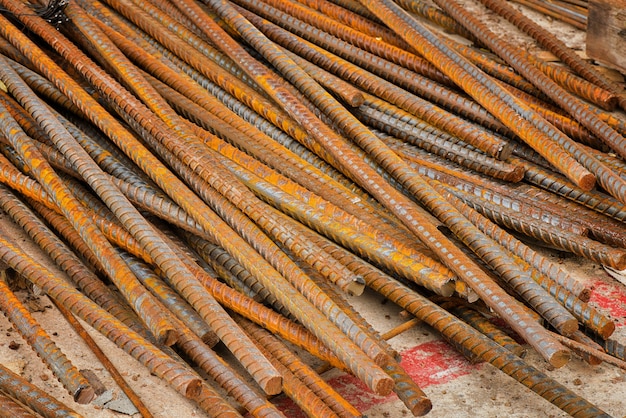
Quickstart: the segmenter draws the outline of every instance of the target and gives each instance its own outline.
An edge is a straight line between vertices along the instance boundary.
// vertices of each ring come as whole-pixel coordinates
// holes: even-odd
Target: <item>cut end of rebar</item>
[[[219,337],[212,331],[211,331],[204,333],[201,337],[202,341],[208,346],[212,348],[220,341]]]
[[[525,168],[523,166],[519,165],[520,166],[515,166],[515,168],[506,175],[504,179],[506,181],[514,183],[521,181],[524,177],[525,172]]]
[[[579,328],[578,323],[578,321],[574,318],[571,319],[566,321],[564,321],[560,324],[558,328],[559,332],[560,333],[565,336],[570,336],[576,332]]]
[[[508,144],[503,144],[494,157],[497,159],[501,160],[505,160],[509,158],[512,154],[513,153],[514,145],[510,143],[506,143]]]
[[[577,297],[583,302],[587,302],[590,300],[591,296],[591,289],[585,288],[584,288],[578,293]]]
[[[76,402],[80,404],[89,404],[95,397],[95,391],[90,385],[81,386],[75,393],[73,397]]]
[[[606,340],[607,339],[612,335],[615,330],[615,323],[611,321],[606,321],[606,324],[598,329],[597,332],[600,337]]]
[[[411,407],[410,409],[413,416],[423,416],[429,413],[432,409],[432,403],[429,398],[424,396],[419,398]]]
[[[261,385],[264,392],[269,396],[281,394],[282,390],[283,380],[281,375],[275,375],[263,380]]]
[[[615,111],[619,104],[619,97],[611,92],[605,91],[605,93],[594,103],[603,109],[610,112]]]
[[[456,282],[453,280],[451,280],[445,283],[446,284],[441,285],[437,292],[440,296],[446,297],[450,297],[455,293],[456,289]]]
[[[571,358],[571,352],[566,349],[562,349],[557,351],[550,357],[549,361],[550,365],[556,368],[560,368],[567,364]]]
[[[160,343],[164,345],[169,347],[173,345],[177,342],[179,338],[179,334],[176,330],[172,329],[166,329],[159,334],[157,338]]]
[[[365,103],[365,99],[364,95],[357,92],[358,93],[353,93],[348,96],[349,95],[344,95],[343,98],[350,107],[357,108]]]
[[[388,376],[382,377],[375,381],[372,388],[373,392],[381,396],[386,396],[390,394],[393,390],[394,386],[394,382],[392,378]]]
[[[588,191],[592,190],[595,186],[596,181],[596,177],[592,173],[588,173],[580,176],[577,182],[578,187],[579,187],[585,191]]]
[[[584,359],[585,362],[590,365],[595,366],[599,365],[603,363],[603,360],[591,355],[587,355]]]
[[[202,380],[200,379],[191,379],[191,380],[187,382],[185,389],[184,388],[185,397],[189,399],[195,399],[200,396],[200,395],[202,391]]]
[[[350,282],[346,287],[345,285],[344,291],[348,292],[350,294],[355,296],[359,296],[363,293],[365,288],[365,284],[364,281],[355,280]]]
[[[611,259],[613,265],[609,266],[617,270],[622,270],[626,269],[626,251],[617,251],[615,252],[615,256]]]

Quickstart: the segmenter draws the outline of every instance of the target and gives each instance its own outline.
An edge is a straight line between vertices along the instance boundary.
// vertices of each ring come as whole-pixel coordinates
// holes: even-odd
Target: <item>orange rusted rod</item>
[[[68,309],[51,297],[51,300],[57,308],[76,332],[87,345],[110,374],[111,376],[137,409],[143,418],[151,418],[153,416],[149,410],[125,380],[119,371],[80,323]]]

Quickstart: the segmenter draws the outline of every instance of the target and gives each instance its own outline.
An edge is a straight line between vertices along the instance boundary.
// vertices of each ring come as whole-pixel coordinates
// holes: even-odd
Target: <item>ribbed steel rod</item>
[[[469,145],[465,144],[446,134],[417,120],[408,123],[370,107],[363,106],[355,114],[365,123],[372,127],[381,129],[384,133],[374,131],[378,137],[397,153],[405,152],[412,153],[416,146],[430,153],[482,174],[505,181],[515,183],[521,180],[525,174],[521,165],[510,164],[488,156]]]
[[[4,393],[0,392],[0,417],[5,418],[37,418],[34,414],[27,410],[21,405],[15,401],[10,397],[5,395]]]
[[[141,414],[142,418],[152,418],[153,416],[149,410],[138,396],[126,382],[121,374],[114,365],[80,323],[67,308],[52,299],[52,301],[61,313],[76,332],[83,340],[109,373],[114,380]]]
[[[448,310],[485,335],[517,356],[523,358],[526,354],[526,349],[503,331],[478,312],[466,306],[459,305],[447,307]]]
[[[374,280],[367,279],[367,285],[434,328],[439,332],[453,345],[460,351],[481,359],[501,370],[553,404],[571,415],[577,417],[609,417],[609,415],[538,370],[496,343],[415,292],[397,282],[380,278]]]
[[[81,418],[82,416],[51,396],[46,392],[36,387],[25,379],[14,373],[0,363],[0,387],[1,391],[27,406],[37,413],[46,418]]]
[[[317,11],[326,16],[336,20],[352,28],[371,36],[377,37],[386,42],[400,47],[406,49],[408,46],[404,41],[383,25],[373,21],[343,7],[337,5],[325,0],[304,0],[299,2]]]
[[[272,356],[284,366],[299,379],[327,405],[333,411],[341,418],[359,417],[362,414],[338,393],[322,378],[277,338],[270,333],[257,326],[253,326],[253,323],[243,318],[237,318],[239,324],[249,333],[253,333],[259,342],[265,345],[265,348],[271,352]]]
[[[357,49],[348,43],[332,39],[322,43],[328,51],[301,38],[241,8],[239,11],[268,37],[284,47],[340,77],[417,115],[434,125],[471,143],[491,155],[505,154],[506,142],[496,138],[485,130],[458,117],[453,113],[458,113],[468,117],[453,100],[449,112],[430,102],[408,92],[411,82],[405,82],[415,77],[399,66],[386,62],[381,62],[376,56]],[[288,22],[294,19],[274,9],[269,11],[257,10],[263,4],[246,2],[247,7],[269,19],[277,15]],[[289,29],[304,37],[307,34],[318,34],[319,30],[302,23],[303,29],[297,29],[290,25]],[[508,132],[498,121],[482,118],[478,119],[490,128],[504,133]],[[405,81],[393,79],[393,74],[402,74],[406,73]],[[401,84],[403,89],[385,79],[390,77],[396,83]],[[448,96],[445,92],[439,92],[438,97]],[[320,32],[319,37],[326,36]],[[358,66],[350,62],[350,60],[355,62]]]
[[[119,257],[112,253],[112,248],[106,239],[100,235],[80,204],[70,193],[56,174],[41,155],[32,142],[12,119],[4,117],[2,127],[6,137],[11,141],[14,148],[21,153],[27,152],[30,157],[26,161],[39,181],[55,199],[56,203],[100,260],[103,266],[107,268],[108,275],[131,303],[136,312],[144,317],[148,325],[158,338],[171,345],[175,340],[175,331],[155,305],[151,295],[147,295],[145,290],[137,281],[132,273]],[[0,69],[0,75],[9,87],[16,90],[12,91],[19,96],[24,97],[25,103],[31,103],[27,91],[20,82],[19,76],[10,73],[11,69],[8,65],[1,64]],[[28,104],[35,107],[31,112],[42,112],[40,117],[46,117],[45,106],[35,103]],[[4,106],[0,103],[0,110],[6,111]],[[35,159],[36,165],[32,165],[31,157]],[[0,64],[5,61],[0,56]]]
[[[517,49],[495,35],[475,17],[467,13],[454,1],[441,2],[437,0],[435,2],[439,5],[456,19],[462,21],[465,26],[485,42],[494,52],[498,54],[524,76],[564,109],[568,111],[575,119],[606,143],[617,153],[622,156],[626,156],[626,139],[598,117],[586,104],[565,91],[521,55]],[[559,135],[549,132],[551,127],[544,125],[535,125],[563,146],[581,164],[596,175],[598,182],[613,196],[622,201],[626,201],[625,184],[619,179],[606,167],[575,144],[567,141]]]
[[[550,138],[540,130],[546,126],[544,120],[522,102],[512,96],[476,67],[438,40],[437,36],[420,24],[406,12],[390,0],[363,0],[363,4],[399,34],[423,56],[430,60],[433,64],[459,84],[475,100],[495,115],[508,127],[575,183],[586,189],[592,188],[596,177],[565,151],[558,143],[570,140],[557,131],[552,130]]]
[[[153,293],[155,297],[187,327],[197,335],[203,342],[212,347],[219,342],[219,338],[214,332],[191,306],[172,289],[168,286],[144,263],[132,256],[126,253],[121,253],[121,256],[142,283],[148,289]]]
[[[39,95],[45,98],[49,101],[58,105],[62,108],[76,114],[81,114],[81,110],[74,106],[69,99],[65,96],[49,81],[37,73],[11,59],[10,60],[5,57],[15,72],[19,74],[29,87]]]
[[[21,335],[62,384],[76,402],[83,404],[89,404],[95,397],[95,392],[87,380],[53,341],[46,331],[41,327],[22,303],[13,293],[6,282],[0,279],[0,309],[16,328]]]
[[[147,367],[153,373],[165,380],[184,396],[191,397],[199,391],[200,381],[197,375],[179,363],[163,353],[148,341],[122,323],[63,280],[57,277],[9,242],[5,238],[0,236],[0,259],[21,275],[31,281],[59,303],[64,305],[73,313],[102,333],[113,342]]]
[[[564,178],[555,173],[545,169],[538,165],[516,157],[511,157],[510,161],[514,163],[518,163],[524,166],[525,170],[524,176],[526,181],[536,186],[574,201],[595,211],[611,217],[619,221],[626,221],[626,206],[621,202],[599,191],[584,191],[572,184]]]
[[[479,212],[496,223],[545,242],[562,250],[567,251],[586,258],[597,263],[621,270],[626,268],[626,251],[620,248],[611,247],[585,237],[565,231],[551,230],[548,226],[527,217],[522,213],[517,214],[506,208],[499,209],[496,204],[492,204],[473,195],[453,188],[447,188],[455,195]]]
[[[422,84],[426,86],[431,80],[438,81],[431,86],[441,83],[452,86],[451,81],[427,61],[411,52],[411,48],[399,37],[397,38],[406,46],[398,47],[385,41],[380,42],[381,37],[377,35],[369,35],[347,24],[343,24],[338,20],[310,8],[299,2],[290,2],[282,0],[269,0],[255,4],[249,2],[245,0],[240,0],[236,3],[256,13],[271,16],[271,21],[286,28],[296,28],[291,23],[295,23],[303,28],[316,28],[315,32],[324,37],[330,35],[334,38],[347,42],[363,50],[415,72],[426,77]],[[318,37],[314,34],[313,39]]]

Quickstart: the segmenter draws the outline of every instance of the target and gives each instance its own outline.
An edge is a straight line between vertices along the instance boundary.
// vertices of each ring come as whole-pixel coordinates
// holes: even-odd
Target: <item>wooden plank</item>
[[[587,28],[587,55],[591,58],[601,63],[619,70],[626,74],[626,0],[590,0]]]

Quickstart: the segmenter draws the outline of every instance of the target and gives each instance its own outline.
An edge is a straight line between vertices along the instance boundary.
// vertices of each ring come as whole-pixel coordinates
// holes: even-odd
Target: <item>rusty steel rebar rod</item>
[[[332,44],[322,43],[323,48],[307,41],[301,37],[308,33],[319,33],[318,29],[302,23],[303,29],[296,30],[296,27],[288,27],[297,34],[291,33],[268,21],[261,19],[245,9],[238,8],[240,12],[269,38],[291,51],[334,74],[351,82],[369,92],[393,103],[419,116],[432,124],[473,144],[491,155],[506,154],[506,142],[495,137],[487,131],[467,122],[463,118],[457,117],[455,113],[464,114],[452,103],[450,113],[439,106],[414,94],[409,94],[406,82],[398,81],[402,88],[387,80],[390,74],[401,74],[406,71],[401,67],[382,62],[375,56],[363,51],[341,52],[342,48],[351,51],[355,47],[346,42],[335,41],[340,49],[330,48]],[[291,20],[288,15],[274,9],[267,11],[257,9],[262,3],[247,3],[246,7],[268,19],[277,14],[283,20]],[[503,133],[509,132],[498,122],[482,118],[481,121],[490,128]],[[355,63],[350,62],[349,57],[357,57]],[[412,79],[413,75],[407,74],[405,80]],[[390,65],[394,70],[389,70]],[[446,95],[442,91],[440,95]]]
[[[480,359],[489,363],[518,381],[556,406],[573,416],[584,417],[592,417],[597,416],[608,417],[608,415],[599,409],[532,366],[526,363],[503,347],[461,321],[446,311],[400,283],[379,276],[375,278],[366,277],[367,285],[371,288],[434,328],[460,351],[471,357]]]
[[[551,1],[550,2],[533,0],[514,0],[514,1],[538,12],[555,18],[571,25],[581,30],[587,30],[587,16],[584,14],[573,12],[568,8],[559,7],[559,5]]]
[[[509,163],[494,159],[474,149],[470,145],[461,144],[452,137],[423,124],[406,123],[370,107],[362,107],[356,114],[359,119],[373,128],[380,128],[383,132],[372,130],[377,136],[398,154],[422,154],[414,146],[418,147],[425,151],[482,174],[508,182],[515,183],[521,180],[524,176],[524,171],[522,165]],[[438,142],[443,142],[442,147],[438,146]]]
[[[76,318],[68,309],[51,297],[52,302],[75,331],[86,344],[100,362],[104,366],[118,386],[119,386],[137,409],[143,418],[152,418],[153,415],[140,398],[132,389],[119,371]]]
[[[76,402],[82,404],[89,404],[95,397],[94,390],[86,379],[54,342],[46,331],[41,327],[22,303],[15,295],[4,280],[0,280],[0,308],[22,336],[62,384]]]
[[[252,333],[259,342],[265,345],[266,349],[271,352],[273,358],[278,361],[299,379],[329,407],[333,411],[340,417],[345,418],[361,416],[361,413],[338,393],[308,365],[290,350],[277,338],[270,333],[257,326],[253,326],[252,322],[240,317],[236,319],[248,333]]]
[[[81,418],[82,416],[50,395],[46,392],[40,389],[22,377],[14,373],[0,363],[0,390],[4,393],[30,408],[38,414],[46,418]]]
[[[185,244],[191,248],[209,265],[215,272],[214,276],[224,282],[230,287],[245,295],[256,301],[264,301],[271,306],[278,313],[290,319],[294,318],[287,309],[270,293],[242,266],[229,254],[221,247],[190,233],[181,233],[180,235],[184,240]],[[203,268],[207,271],[207,266]]]
[[[520,358],[524,357],[526,353],[526,349],[505,332],[499,328],[478,312],[466,306],[459,305],[455,306],[450,306],[448,310],[473,327]]]
[[[51,226],[59,231],[61,236],[75,248],[83,248],[77,252],[87,260],[87,265],[73,252],[21,201],[5,186],[0,185],[0,207],[37,243],[83,292],[98,304],[135,330],[140,331],[144,327],[138,325],[139,320],[130,308],[121,304],[108,287],[94,274],[89,266],[97,266],[99,262],[87,247],[68,221],[59,214],[34,201],[30,203],[33,208],[42,215]]]
[[[63,280],[58,278],[26,254],[9,242],[5,238],[0,236],[0,258],[17,272],[39,287],[52,298],[65,305],[69,310],[102,333],[114,343],[145,365],[154,373],[170,383],[178,392],[187,397],[192,397],[199,391],[200,381],[197,375],[185,367],[181,363],[170,358],[145,339],[122,323]]]
[[[111,253],[112,249],[108,241],[101,236],[86,214],[82,206],[65,187],[63,183],[41,155],[30,138],[26,136],[19,126],[12,118],[4,117],[2,127],[3,132],[16,151],[24,156],[28,155],[25,160],[31,169],[31,173],[37,177],[39,182],[45,187],[63,213],[101,261],[101,265],[106,268],[110,279],[115,283],[129,301],[137,313],[142,316],[157,338],[168,344],[172,344],[175,340],[175,330],[162,315],[159,308],[155,306],[151,295],[147,295],[146,290],[142,287],[123,261]],[[46,107],[31,100],[28,94],[29,89],[23,83],[17,74],[11,74],[9,65],[1,64],[0,69],[0,76],[15,95],[34,108],[30,112],[41,112],[40,117],[44,118],[48,115]],[[7,114],[6,108],[0,103],[0,110]],[[71,142],[64,141],[72,151],[78,151],[70,146]],[[57,120],[53,116],[49,122]],[[64,137],[60,135],[58,139],[62,141]],[[5,62],[0,57],[0,63]]]
[[[42,76],[17,62],[11,58],[5,57],[15,72],[19,74],[29,87],[39,95],[56,104],[62,108],[76,114],[81,114],[80,110],[72,104],[70,100],[65,96],[51,83]]]
[[[18,403],[10,397],[5,395],[4,393],[0,392],[0,417],[5,418],[36,418],[36,416],[25,408],[25,407]]]
[[[198,156],[202,156],[206,160],[209,156],[206,151],[203,152],[199,147],[198,150],[201,153],[195,157],[191,157],[191,155],[188,150],[183,150],[180,146],[171,141],[173,139],[168,136],[164,137],[164,135],[160,132],[156,135],[162,140],[168,140],[171,145],[170,146],[176,147],[176,151],[178,154],[179,158],[183,158],[187,165],[191,165],[195,168],[200,168],[200,166],[195,163],[191,163],[190,158],[193,159],[197,158]],[[161,113],[165,120],[175,129],[184,130],[184,126],[175,123],[173,119],[169,116],[167,116],[167,111],[157,102],[149,100],[153,100],[147,97],[150,96],[150,92],[142,90],[146,86],[145,83],[141,89],[135,88],[135,91],[141,95],[145,93],[149,96],[143,97],[148,100],[155,111],[160,112],[166,111],[166,113]],[[224,188],[225,186],[222,179],[218,179],[216,175],[203,169],[202,173],[210,179],[214,183],[218,181],[222,181],[221,185],[217,185],[223,189],[223,190],[227,191],[229,190]],[[228,187],[232,187],[235,183],[231,183]],[[150,129],[154,129],[158,127],[151,126]],[[154,143],[155,146],[159,146],[160,149],[164,149],[160,146]],[[220,166],[215,166],[214,169],[217,170]],[[367,360],[363,359],[364,364],[368,362]],[[113,56],[109,56],[109,59],[114,59]],[[309,313],[310,317],[315,311]],[[152,95],[151,98],[156,98],[156,96]],[[354,355],[349,358],[354,359]],[[224,174],[227,179],[229,176]],[[245,262],[250,263],[249,259]],[[210,162],[209,165],[213,165]],[[335,337],[335,343],[337,338]],[[131,69],[128,67],[129,71]],[[379,379],[379,381],[383,381]]]
[[[419,161],[420,166],[415,168],[425,176],[458,188],[487,200],[518,212],[523,212],[536,219],[579,235],[588,235],[592,228],[592,224],[582,219],[570,217],[567,213],[558,212],[567,209],[575,213],[581,210],[575,211],[567,205],[568,201],[550,199],[550,194],[522,183],[517,183],[513,189],[508,184],[473,173],[460,167],[448,164],[444,161],[435,161],[424,154]]]
[[[626,139],[598,117],[587,105],[564,90],[530,62],[523,57],[518,50],[494,34],[474,16],[466,12],[455,2],[442,2],[435,2],[455,18],[461,20],[465,26],[479,37],[495,52],[540,89],[584,126],[596,135],[617,153],[622,156],[626,155]],[[574,156],[578,162],[595,174],[600,184],[615,197],[620,200],[624,200],[624,193],[619,191],[624,187],[604,165],[573,143],[567,141],[561,136],[550,133],[546,126],[536,125],[545,133],[549,135],[565,147],[568,153]]]
[[[146,264],[126,253],[120,253],[121,256],[145,287],[153,293],[156,298],[162,303],[187,327],[192,331],[205,343],[211,347],[215,345],[219,342],[219,338],[209,326],[189,304],[172,289],[163,282]]]
[[[599,191],[584,191],[572,184],[563,177],[529,161],[515,157],[510,157],[510,161],[516,163],[523,165],[525,169],[524,176],[527,182],[561,196],[574,201],[595,211],[606,215],[620,221],[626,220],[626,208],[623,203]]]
[[[383,25],[373,21],[343,7],[337,5],[332,2],[324,0],[303,0],[300,3],[346,25],[359,31],[375,37],[379,37],[386,42],[406,49],[408,46],[404,41]]]
[[[456,81],[467,93],[493,113],[510,129],[531,146],[574,182],[585,189],[590,189],[596,181],[595,177],[565,150],[561,144],[572,146],[572,141],[559,132],[544,123],[543,119],[517,99],[509,94],[477,68],[438,40],[437,36],[416,21],[395,3],[385,0],[364,0],[365,5],[414,46],[422,55],[427,57],[441,70]],[[596,161],[583,158],[583,160],[593,166],[595,171],[600,170],[602,183],[610,189],[613,195],[623,196],[620,183]],[[548,134],[543,133],[544,128]]]
[[[205,19],[207,26],[205,33],[222,46],[223,50],[242,65],[250,76],[254,75],[267,92],[283,103],[300,123],[316,134],[315,139],[338,159],[339,156],[354,174],[358,173],[362,185],[393,213],[427,245],[434,251],[442,255],[442,261],[472,288],[490,303],[490,298],[511,300],[499,287],[486,285],[488,278],[456,247],[449,245],[448,241],[438,229],[427,222],[418,222],[418,211],[413,209],[414,203],[392,188],[371,169],[356,161],[337,134],[321,123],[303,107],[292,101],[268,75],[255,65],[254,61],[217,27]],[[330,96],[321,92],[319,86],[314,82],[294,63],[255,29],[231,5],[209,1],[208,5],[230,25],[245,36],[247,41],[274,64],[289,81],[293,82],[304,91],[317,92],[315,103],[323,108],[327,116],[342,119],[338,120],[339,126],[354,128],[358,133],[351,133],[352,138],[362,140],[359,145],[367,149],[373,146],[365,141],[371,140],[380,148],[378,140],[359,125],[349,124],[355,119],[347,116]],[[513,299],[505,308],[494,304],[490,305],[506,317],[515,316],[519,319],[510,323],[529,339],[535,348],[558,365],[563,365],[569,358],[559,345],[543,340],[543,331],[529,319],[525,321],[526,314],[515,309],[515,303]],[[427,200],[426,195],[442,204],[444,198],[438,197],[427,186],[416,193],[414,186],[411,192]],[[404,181],[411,179],[411,186],[426,184],[413,173],[400,169]],[[454,216],[447,221],[460,221],[465,226],[470,223]],[[448,212],[456,213],[456,209],[447,204]],[[483,286],[489,286],[492,293],[488,295]],[[401,168],[406,166],[395,158]],[[390,171],[399,175],[397,168]],[[538,344],[541,339],[548,344]],[[448,243],[444,248],[440,243]],[[528,332],[533,328],[538,332]],[[392,156],[388,152],[384,156]]]
[[[500,225],[540,240],[557,248],[581,256],[597,263],[621,270],[626,268],[626,253],[623,249],[609,246],[577,234],[570,233],[569,231],[552,229],[526,216],[522,213],[517,213],[507,208],[499,208],[494,204],[461,190],[452,187],[448,190],[483,215]]]

